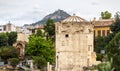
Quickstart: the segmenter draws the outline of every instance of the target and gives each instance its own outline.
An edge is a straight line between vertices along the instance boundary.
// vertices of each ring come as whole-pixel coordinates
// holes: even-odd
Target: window
[[[88,46],[88,51],[90,51],[90,46]]]
[[[90,61],[88,57],[87,62],[87,66],[89,66],[89,63]]]
[[[105,30],[102,30],[102,36],[105,36]]]
[[[92,51],[91,50],[92,45],[88,45],[88,51]]]
[[[111,34],[110,33],[110,30],[107,30],[107,35]]]
[[[101,36],[101,30],[98,30],[98,36]]]
[[[70,36],[67,34],[64,36],[67,38]]]

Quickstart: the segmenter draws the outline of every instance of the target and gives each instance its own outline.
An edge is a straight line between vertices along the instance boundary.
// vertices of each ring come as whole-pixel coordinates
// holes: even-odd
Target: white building
[[[12,24],[9,22],[9,23],[5,25],[5,31],[8,32],[12,32],[10,31],[15,32],[16,32],[16,26]]]
[[[16,32],[16,26],[12,24],[10,22],[5,25],[0,25],[0,32]]]
[[[4,25],[0,25],[0,32],[3,32],[4,30]]]

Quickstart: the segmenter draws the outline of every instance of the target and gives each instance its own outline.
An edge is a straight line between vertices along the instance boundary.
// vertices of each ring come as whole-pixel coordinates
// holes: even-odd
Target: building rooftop
[[[113,24],[114,22],[114,20],[112,19],[105,19],[101,20],[95,21],[92,22],[95,27],[100,27],[109,26]]]
[[[86,22],[88,21],[80,17],[75,15],[74,13],[73,16],[71,16],[62,21],[62,23],[66,23],[71,22],[71,23],[74,22]]]

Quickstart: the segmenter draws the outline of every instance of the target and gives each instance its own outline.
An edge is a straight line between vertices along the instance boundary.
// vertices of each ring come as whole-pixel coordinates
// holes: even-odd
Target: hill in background
[[[48,19],[52,19],[56,22],[58,22],[65,19],[66,18],[70,16],[69,14],[62,10],[59,10],[55,11],[55,12],[50,14],[46,16],[41,20],[37,22],[32,24],[32,25],[36,25],[45,24]]]

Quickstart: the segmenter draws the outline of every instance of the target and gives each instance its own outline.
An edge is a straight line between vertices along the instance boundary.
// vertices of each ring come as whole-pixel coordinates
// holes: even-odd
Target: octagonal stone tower
[[[84,19],[81,18],[77,16],[73,15],[74,16],[71,16],[60,22],[58,22],[55,24],[56,30],[56,70],[59,71],[83,71],[83,67],[87,67],[93,65],[96,61],[96,55],[94,51],[93,52],[94,48],[93,49],[94,45],[94,38],[93,25],[89,22]]]

